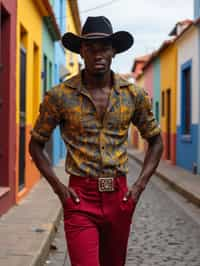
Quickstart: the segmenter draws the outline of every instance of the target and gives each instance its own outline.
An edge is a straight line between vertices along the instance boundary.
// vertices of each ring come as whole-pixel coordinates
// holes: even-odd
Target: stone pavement
[[[163,181],[167,182],[171,187],[181,194],[187,199],[193,203],[200,207],[200,175],[195,175],[188,171],[184,169],[174,165],[171,165],[169,162],[162,160],[161,161],[158,168],[157,167],[156,175],[160,177]],[[144,159],[144,153],[140,151],[136,150],[138,149],[129,148],[128,150],[128,154],[139,163],[142,164]]]
[[[12,208],[5,214],[0,217],[0,266],[38,266],[43,265],[49,251],[50,244],[54,238],[56,230],[59,224],[62,213],[61,204],[45,179],[41,179],[35,186],[26,198],[24,199],[17,205]],[[63,162],[55,169],[58,176],[59,176],[63,183],[67,183],[67,176],[64,171]]]

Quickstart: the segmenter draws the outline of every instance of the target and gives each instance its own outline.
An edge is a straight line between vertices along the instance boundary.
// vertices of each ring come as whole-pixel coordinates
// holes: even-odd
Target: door
[[[166,143],[167,145],[166,146],[167,150],[166,159],[169,160],[171,159],[171,143],[170,139],[171,133],[171,91],[169,88],[166,92],[166,119],[167,117],[166,122],[167,138],[167,143]]]
[[[4,77],[3,72],[4,66],[3,53],[5,42],[4,43],[2,42],[3,38],[4,27],[5,23],[5,19],[3,15],[3,13],[0,5],[0,80],[3,81],[4,81]],[[3,104],[3,91],[1,86],[0,93],[0,119],[2,122],[3,116],[2,108]],[[2,159],[3,153],[2,144],[0,141],[0,166],[2,170],[3,164]],[[1,175],[3,174],[1,170],[0,173],[0,180],[2,180],[2,176]],[[4,138],[2,137],[0,132],[0,139]],[[2,185],[1,182],[0,185]]]
[[[20,105],[19,122],[20,120],[19,129],[19,191],[23,189],[25,184],[25,145],[26,143],[25,138],[26,110],[26,51],[25,49],[21,47],[20,52]]]

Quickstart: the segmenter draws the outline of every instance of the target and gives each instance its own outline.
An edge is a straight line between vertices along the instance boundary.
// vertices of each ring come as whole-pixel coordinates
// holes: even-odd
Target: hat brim
[[[113,49],[114,47],[116,53],[120,53],[125,51],[129,49],[133,44],[134,43],[134,39],[132,35],[129,32],[125,31],[119,31],[115,33],[107,36],[105,37],[106,36],[97,35],[84,37],[82,36],[78,36],[70,32],[66,33],[62,36],[62,43],[65,48],[73,52],[80,54],[81,43],[83,40],[87,40],[91,39],[95,40],[100,39],[109,39],[112,41]]]

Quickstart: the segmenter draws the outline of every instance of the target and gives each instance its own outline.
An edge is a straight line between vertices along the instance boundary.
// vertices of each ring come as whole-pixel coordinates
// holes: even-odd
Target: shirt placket
[[[101,120],[101,118],[97,109],[96,105],[91,96],[88,92],[84,89],[81,90],[82,95],[83,95],[88,98],[93,105],[96,111],[96,118],[100,126],[99,137],[99,149],[101,158],[100,165],[99,176],[104,176],[103,171],[104,166],[103,163],[103,158],[105,155],[105,149],[106,147],[103,134],[104,134],[103,129],[104,131],[106,120],[107,114],[115,102],[116,98],[112,96],[114,96],[114,91],[116,91],[112,88],[110,93],[107,107],[103,117],[103,120]]]
[[[102,128],[103,130],[106,126],[106,124],[107,116],[113,106],[114,105],[116,104],[119,96],[119,91],[117,89],[113,88],[112,88],[109,99],[108,105],[106,109],[106,113],[105,111],[102,124]],[[103,139],[103,131],[104,130],[100,131],[100,137],[101,153],[101,157],[103,158],[103,153],[105,152],[105,148],[106,144],[102,139]],[[103,159],[102,160],[102,168],[103,166]],[[112,176],[116,175],[116,174],[115,172]],[[117,173],[117,170],[116,171]]]

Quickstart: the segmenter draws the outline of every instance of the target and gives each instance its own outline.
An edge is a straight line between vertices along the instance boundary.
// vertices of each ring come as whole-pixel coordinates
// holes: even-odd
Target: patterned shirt
[[[108,105],[102,121],[100,120],[91,95],[84,86],[82,82],[82,75],[80,74],[62,83],[55,87],[47,93],[40,107],[40,112],[35,125],[31,133],[34,138],[43,143],[49,140],[51,134],[54,128],[58,125],[60,126],[61,134],[67,148],[66,171],[70,174],[82,176],[111,176],[115,177],[117,173],[126,174],[128,171],[128,158],[127,154],[128,132],[129,126],[131,122],[138,128],[143,138],[147,139],[160,134],[160,129],[152,113],[150,99],[145,91],[117,75],[113,73],[113,86],[111,91]]]

